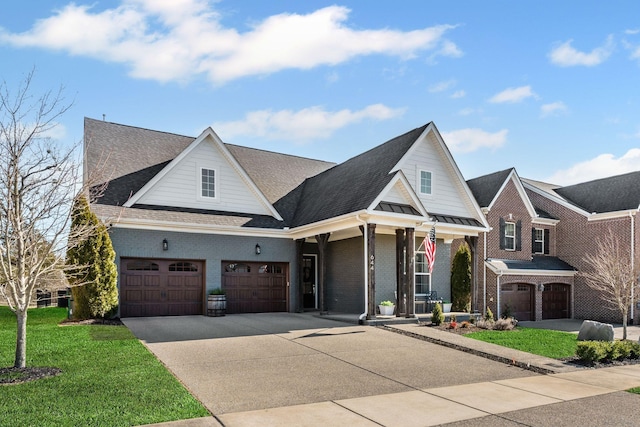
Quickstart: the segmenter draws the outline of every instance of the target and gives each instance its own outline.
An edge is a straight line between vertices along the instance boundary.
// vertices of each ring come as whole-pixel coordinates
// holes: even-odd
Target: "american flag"
[[[436,237],[435,224],[427,235],[424,240],[425,253],[426,261],[428,262],[429,272],[432,273],[436,256]]]

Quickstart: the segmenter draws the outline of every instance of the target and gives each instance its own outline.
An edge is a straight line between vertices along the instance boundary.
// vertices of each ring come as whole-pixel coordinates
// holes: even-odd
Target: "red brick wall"
[[[556,227],[556,250],[557,256],[581,271],[586,271],[589,267],[583,258],[589,253],[594,253],[597,247],[596,240],[598,236],[603,236],[611,230],[615,233],[623,251],[630,254],[631,246],[631,217],[626,217],[595,221],[588,221],[586,217],[549,199],[531,191],[527,191],[530,198],[534,204],[560,220]],[[574,317],[580,319],[588,319],[609,322],[621,322],[621,317],[617,312],[606,305],[597,292],[588,287],[581,276],[577,275],[575,279],[574,297]],[[636,229],[635,238],[635,247],[640,249],[640,240]]]

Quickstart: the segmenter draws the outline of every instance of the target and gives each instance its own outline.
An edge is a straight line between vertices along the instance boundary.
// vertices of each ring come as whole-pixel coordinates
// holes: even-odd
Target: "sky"
[[[38,95],[63,88],[65,102],[73,104],[50,135],[64,145],[82,141],[84,117],[196,137],[210,125],[224,142],[339,163],[428,122],[434,122],[466,180],[515,166],[519,176],[564,185],[640,170],[640,2],[635,0],[587,1],[474,1],[271,0],[124,0],[116,1],[4,0],[0,18],[0,79],[8,90],[16,89],[32,69],[36,69],[31,93]]]

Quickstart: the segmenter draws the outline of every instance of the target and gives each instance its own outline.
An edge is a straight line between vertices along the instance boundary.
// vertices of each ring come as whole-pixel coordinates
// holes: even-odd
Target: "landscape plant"
[[[432,311],[432,318],[431,320],[433,325],[438,326],[444,322],[445,318],[444,314],[442,310],[442,307],[440,303],[436,303]]]
[[[64,254],[67,247],[73,247],[96,231],[90,227],[82,228],[69,232],[71,206],[75,195],[81,190],[82,175],[75,143],[65,147],[50,137],[60,118],[70,107],[62,95],[62,89],[36,96],[30,92],[34,75],[32,70],[14,92],[5,81],[0,84],[0,293],[16,318],[15,357],[13,363],[14,368],[25,368],[27,360],[27,324],[28,310],[36,289],[56,277],[60,277],[60,271],[77,268],[64,263]]]
[[[453,258],[451,270],[451,285],[452,311],[469,312],[471,307],[471,255],[469,247],[466,243],[461,244]]]

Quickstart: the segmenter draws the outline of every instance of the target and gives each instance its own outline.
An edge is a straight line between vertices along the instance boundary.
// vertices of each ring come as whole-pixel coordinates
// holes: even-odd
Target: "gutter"
[[[362,223],[364,228],[363,235],[363,239],[364,243],[363,245],[364,251],[363,255],[364,275],[364,311],[359,317],[359,324],[363,324],[367,317],[368,313],[368,277],[369,279],[368,270],[368,264],[367,260],[368,248],[368,241],[367,237],[368,233],[368,224],[366,220],[361,219],[359,214],[356,216],[356,220]]]

